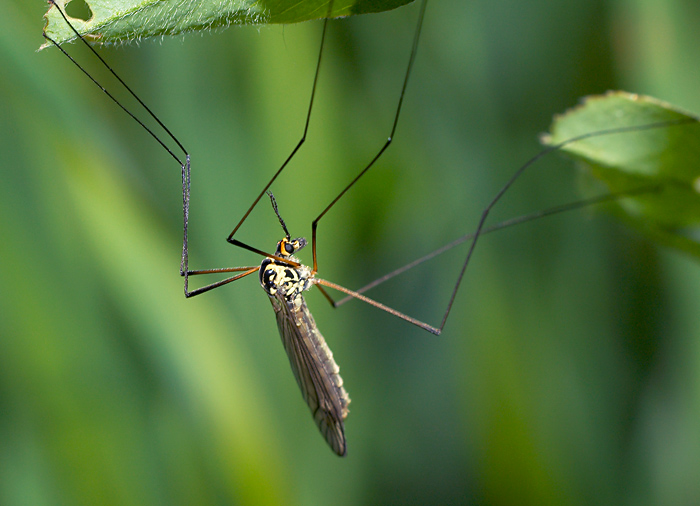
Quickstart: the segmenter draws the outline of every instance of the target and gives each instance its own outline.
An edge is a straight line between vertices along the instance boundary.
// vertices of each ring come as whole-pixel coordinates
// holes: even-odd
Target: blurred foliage
[[[552,147],[563,144],[560,149],[579,161],[592,187],[595,180],[598,184],[597,194],[627,194],[628,198],[620,199],[615,207],[619,216],[646,236],[664,246],[677,248],[700,260],[700,243],[696,235],[700,220],[700,124],[697,118],[651,97],[620,92],[610,92],[604,95],[590,96],[580,105],[556,117],[551,129],[552,133],[542,140]]]
[[[700,267],[680,254],[657,249],[601,212],[578,212],[542,220],[485,237],[479,245],[442,337],[437,338],[356,301],[333,311],[314,290],[307,301],[336,358],[353,402],[347,422],[348,457],[335,457],[318,434],[293,380],[268,301],[253,276],[186,302],[178,273],[181,235],[180,167],[55,50],[39,52],[44,2],[6,1],[0,29],[3,176],[0,231],[0,505],[394,504],[630,504],[690,505],[700,503]],[[602,0],[469,2],[446,0],[429,4],[422,42],[395,142],[380,163],[322,220],[319,229],[319,276],[354,288],[473,229],[481,210],[519,165],[539,150],[538,134],[547,129],[553,113],[574,105],[579,97],[619,88],[655,96],[691,111],[700,111],[698,63],[700,3],[677,0]],[[192,154],[191,267],[199,268],[252,264],[260,259],[225,243],[225,236],[301,136],[322,25],[311,23],[285,27],[243,28],[100,50],[105,57],[172,129]],[[310,222],[375,153],[389,133],[417,13],[416,4],[391,12],[333,22],[307,144],[272,189],[292,235],[310,234]],[[439,321],[463,255],[463,248],[372,291],[375,298],[433,324]],[[578,198],[572,162],[554,154],[532,169],[493,212],[492,222]],[[260,205],[240,231],[241,240],[270,250],[282,234],[270,206]],[[101,80],[112,81],[75,43],[67,48]]]

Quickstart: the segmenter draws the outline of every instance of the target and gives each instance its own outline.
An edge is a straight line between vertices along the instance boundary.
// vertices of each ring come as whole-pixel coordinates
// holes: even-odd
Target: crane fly
[[[521,166],[484,208],[475,230],[357,290],[351,290],[316,276],[318,269],[316,245],[318,223],[376,163],[393,142],[417,51],[428,0],[421,0],[409,56],[389,134],[386,141],[371,159],[337,194],[312,222],[311,246],[313,261],[312,267],[304,266],[295,255],[308,244],[305,238],[292,238],[282,217],[270,188],[305,142],[311,118],[329,22],[328,17],[324,20],[311,92],[302,136],[285,160],[260,191],[226,239],[231,244],[263,257],[259,266],[230,267],[194,270],[189,267],[188,233],[191,180],[190,154],[175,136],[75,29],[64,12],[53,0],[48,0],[80,39],[177,146],[182,155],[178,155],[154,132],[98,82],[55,41],[43,34],[113,101],[154,138],[181,167],[183,215],[183,243],[180,268],[186,298],[195,296],[256,273],[273,306],[280,335],[297,383],[319,429],[329,445],[336,454],[344,456],[347,448],[344,427],[350,401],[332,353],[318,329],[304,299],[304,293],[315,285],[334,308],[352,299],[358,299],[436,335],[442,333],[480,235],[542,217],[629,196],[635,192],[613,193],[547,209],[486,228],[486,217],[503,195],[526,170],[542,157],[567,145],[587,138],[665,127],[674,124],[670,122],[606,129],[577,136],[546,149]],[[430,325],[365,296],[364,292],[456,246],[469,241],[469,248],[459,270],[439,325]],[[272,253],[251,246],[233,237],[266,193],[285,234]],[[190,289],[189,276],[227,273],[232,276],[195,289]],[[345,298],[335,301],[325,288],[333,289],[345,294]],[[638,193],[655,191],[649,188],[639,188]],[[328,14],[333,9],[330,2]]]
[[[317,281],[309,268],[301,264],[294,254],[308,244],[305,238],[292,239],[284,221],[280,215],[273,195],[270,191],[269,195],[275,212],[285,233],[285,237],[276,244],[275,256],[284,260],[265,257],[259,268],[260,284],[268,295],[276,315],[277,325],[297,383],[319,429],[332,449],[339,455],[346,455],[346,445],[343,422],[348,412],[349,397],[343,386],[343,381],[339,374],[339,369],[304,300],[303,293]]]

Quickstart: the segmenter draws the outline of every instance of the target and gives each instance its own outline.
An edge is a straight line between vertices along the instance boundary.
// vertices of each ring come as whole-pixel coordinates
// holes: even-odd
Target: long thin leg
[[[238,240],[233,237],[263,196],[268,192],[269,188],[286,167],[305,142],[309,127],[317,86],[325,44],[328,25],[334,1],[332,0],[329,4],[327,15],[324,21],[320,45],[310,98],[302,136],[286,159],[257,196],[227,238],[227,242],[260,255],[279,260],[296,267],[300,264],[273,255],[248,245]],[[184,217],[183,262],[180,273],[185,276],[185,296],[190,297],[242,277],[240,276],[204,287],[189,293],[188,286],[188,276],[193,273],[187,269],[188,256],[187,247],[187,230],[189,214],[190,171],[189,156],[186,170],[183,165],[183,211]]]
[[[519,168],[483,210],[474,234],[463,265],[458,276],[440,325],[438,329],[443,330],[466,270],[475,248],[478,239],[482,233],[486,219],[493,208],[506,192],[525,171],[543,157],[568,145],[586,139],[607,135],[634,132],[697,122],[688,118],[676,121],[667,121],[628,127],[613,128],[584,134],[569,139],[543,150]]]
[[[244,267],[226,268],[202,270],[188,271],[188,275],[209,274],[227,272],[238,272],[243,271],[242,273],[204,286],[191,291],[186,291],[186,297],[189,298],[201,294],[239,279],[254,273],[260,269],[260,266],[251,266],[249,267]]]
[[[302,135],[297,144],[283,163],[256,197],[248,209],[229,235],[227,241],[237,246],[247,248],[244,244],[233,237],[263,196],[286,167],[302,146],[305,143],[310,123],[311,115],[315,98],[325,44],[328,25],[334,2],[332,0],[329,4],[327,15],[324,21],[316,68],[304,127]]]
[[[436,335],[440,334],[441,330],[418,320],[367,297],[363,295],[331,282],[318,278],[313,278],[313,283],[326,286],[342,292],[387,312],[408,322]]]
[[[185,148],[167,127],[120,77],[90,44],[85,40],[68,20],[66,15],[53,0],[48,0],[58,11],[66,23],[76,36],[117,80],[128,92],[158,124],[177,145],[186,157],[188,156]],[[90,74],[77,62],[57,43],[43,32],[43,36],[56,47],[82,72],[104,93],[118,106],[143,128],[152,137],[177,161],[179,165],[184,166],[184,164],[156,134],[122,104]]]
[[[183,243],[180,269],[180,273],[184,278],[184,293],[187,298],[239,279],[256,271],[259,267],[231,268],[190,271],[188,263],[188,232],[191,178],[191,162],[189,154],[183,145],[159,118],[121,78],[101,56],[80,34],[70,22],[64,11],[52,0],[48,0],[58,11],[75,35],[143,108],[167,134],[184,154],[184,162],[169,148],[157,134],[124,105],[108,90],[103,86],[84,68],[56,42],[44,33],[44,37],[55,46],[84,74],[106,95],[154,139],[181,167],[183,215]],[[312,89],[311,97],[302,137],[296,146],[237,225],[229,237],[229,241],[235,245],[262,255],[286,262],[293,266],[298,266],[297,263],[282,259],[246,245],[232,238],[233,234],[243,223],[261,197],[294,156],[306,139],[317,84],[329,17],[332,10],[333,1],[330,1],[328,15],[324,23],[320,49]],[[240,275],[190,291],[188,284],[190,275],[220,272],[247,271]]]
[[[696,119],[682,119],[632,126],[615,128],[586,133],[569,139],[541,151],[518,169],[482,212],[476,231],[461,237],[434,251],[387,274],[355,291],[344,288],[324,280],[319,280],[318,283],[340,291],[348,296],[336,302],[323,290],[323,294],[335,308],[353,298],[361,300],[386,311],[434,334],[438,335],[443,330],[465,272],[474,250],[476,242],[479,236],[540,218],[597,204],[618,200],[637,195],[661,191],[663,186],[657,185],[647,186],[624,192],[608,194],[554,207],[505,221],[484,229],[485,221],[490,211],[503,195],[527,169],[545,156],[570,144],[590,138],[615,134],[620,134],[697,123]],[[408,316],[362,295],[366,291],[443,253],[471,239],[471,243],[465,261],[459,274],[440,325],[437,328]]]
[[[155,139],[166,152],[172,156],[181,167],[182,177],[183,205],[183,243],[181,259],[180,272],[185,278],[184,285],[185,296],[189,296],[188,285],[188,228],[191,167],[190,156],[184,146],[158,117],[122,79],[91,45],[86,41],[69,21],[66,15],[53,0],[48,1],[57,9],[61,16],[76,36],[144,109],[150,117],[154,119],[167,135],[178,146],[185,156],[185,163],[171,150],[155,132],[129,110],[103,86],[58,44],[45,33],[42,35],[56,47],[109,98],[151,136]]]
[[[364,169],[361,170],[358,174],[332,201],[312,222],[312,240],[313,274],[318,271],[316,247],[317,229],[318,223],[325,215],[345,194],[359,179],[363,177],[388,148],[392,142],[396,131],[407,87],[417,52],[424,17],[427,4],[427,0],[423,0],[420,8],[415,32],[408,64],[390,134],[384,144]]]
[[[633,191],[621,193],[612,193],[557,206],[507,220],[483,229],[479,235],[484,235],[549,216],[622,199],[636,195],[656,192],[662,188],[658,185],[650,187],[645,187]],[[474,238],[477,233],[469,233],[401,267],[394,270],[354,291],[361,294],[409,270],[434,258]],[[349,295],[335,302],[331,300],[333,306],[338,307],[353,299],[353,296]]]

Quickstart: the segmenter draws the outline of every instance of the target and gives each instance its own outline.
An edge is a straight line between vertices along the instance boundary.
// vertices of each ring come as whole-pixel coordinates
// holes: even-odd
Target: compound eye
[[[284,245],[284,249],[287,254],[290,255],[294,253],[295,249],[292,243],[291,243],[285,241]]]

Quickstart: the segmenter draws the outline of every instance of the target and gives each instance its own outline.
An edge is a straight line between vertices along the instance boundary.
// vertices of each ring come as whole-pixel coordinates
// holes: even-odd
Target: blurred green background
[[[349,456],[340,460],[327,448],[299,394],[280,342],[271,308],[254,276],[186,302],[180,278],[181,204],[179,167],[55,49],[38,52],[46,3],[9,0],[0,19],[2,183],[0,189],[0,505],[148,505],[562,504],[695,505],[700,499],[700,266],[678,253],[661,251],[597,211],[565,214],[482,239],[442,336],[435,337],[356,301],[334,311],[315,290],[306,297],[337,360],[353,403],[346,424]],[[700,3],[688,0],[434,1],[429,3],[421,47],[395,143],[378,165],[319,225],[319,276],[354,288],[473,229],[480,210],[517,167],[540,149],[537,136],[546,130],[552,115],[576,104],[580,96],[618,88],[655,96],[700,113]],[[104,56],[174,131],[192,154],[191,268],[256,264],[259,258],[226,244],[226,235],[301,135],[322,24],[294,26],[244,27],[100,50]],[[378,150],[389,131],[418,10],[414,4],[393,12],[333,22],[307,144],[273,188],[292,235],[310,235],[310,222]],[[461,248],[370,293],[399,310],[438,325],[465,250]],[[493,214],[492,222],[575,199],[577,183],[571,162],[554,154],[516,185]],[[240,232],[240,239],[269,251],[282,234],[268,203],[262,203]],[[74,44],[75,56],[101,79],[106,74]]]

